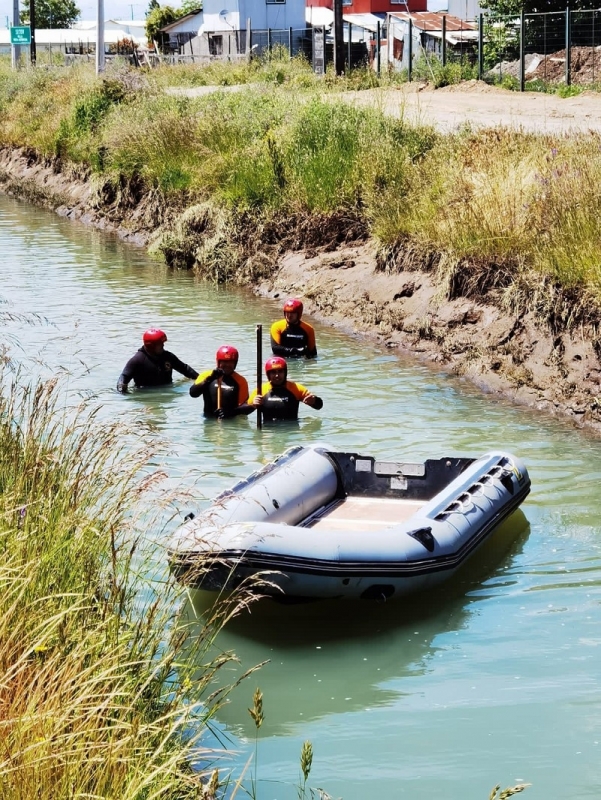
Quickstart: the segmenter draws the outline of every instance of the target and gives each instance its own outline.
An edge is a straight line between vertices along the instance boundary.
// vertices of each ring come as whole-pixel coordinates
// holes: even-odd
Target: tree
[[[484,10],[495,15],[506,16],[514,16],[519,17],[522,10],[527,14],[550,12],[564,12],[568,5],[572,11],[597,9],[600,6],[598,0],[484,0],[480,3]]]
[[[181,15],[180,11],[175,9],[170,6],[158,6],[147,13],[145,29],[146,35],[148,42],[156,42],[161,50],[165,47],[168,42],[168,36],[159,32],[161,28],[179,19]]]
[[[69,28],[77,21],[80,16],[80,10],[73,0],[35,0],[35,25],[36,29],[52,28]],[[23,9],[20,14],[21,22],[26,23],[30,21],[30,7],[29,0],[23,0]]]
[[[183,0],[179,9],[181,17],[182,16],[193,13],[199,13],[202,9],[202,3],[198,0]]]

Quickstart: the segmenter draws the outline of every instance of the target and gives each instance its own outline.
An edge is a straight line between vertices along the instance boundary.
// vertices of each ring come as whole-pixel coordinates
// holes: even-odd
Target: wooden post
[[[257,323],[256,330],[256,342],[257,360],[256,364],[257,372],[257,394],[261,394],[262,382],[262,325]],[[261,408],[257,406],[257,429],[262,429],[262,415]]]
[[[344,52],[343,27],[342,0],[334,0],[333,4],[334,16],[333,24],[334,36],[334,65],[336,74],[341,76],[344,72]]]
[[[446,37],[446,15],[443,15],[442,20],[442,66],[445,67],[447,62]]]

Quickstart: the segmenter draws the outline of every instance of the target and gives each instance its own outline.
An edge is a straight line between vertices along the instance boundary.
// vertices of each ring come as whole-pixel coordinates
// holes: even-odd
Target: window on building
[[[266,0],[266,4],[285,4],[286,0]]]
[[[223,35],[209,35],[209,51],[210,55],[218,56],[223,54]]]
[[[354,0],[342,0],[342,6],[351,6],[353,1]]]

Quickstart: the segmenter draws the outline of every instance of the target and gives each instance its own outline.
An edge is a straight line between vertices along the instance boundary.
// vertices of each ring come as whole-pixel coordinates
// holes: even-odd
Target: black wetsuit
[[[235,372],[230,375],[221,375],[221,408],[223,412],[223,417],[231,417],[241,414],[247,414],[251,412],[244,405],[248,399],[248,385],[246,379]],[[214,370],[204,372],[199,375],[196,381],[190,388],[189,392],[192,397],[203,397],[204,405],[204,416],[209,417],[215,416],[218,406],[218,374]]]
[[[117,389],[122,392],[127,391],[128,383],[133,380],[137,388],[146,387],[153,387],[167,385],[172,383],[172,371],[175,370],[179,373],[194,380],[198,377],[198,372],[188,365],[179,360],[173,353],[165,350],[159,354],[151,354],[142,346],[127,363],[118,379]]]
[[[273,323],[270,330],[271,346],[273,354],[287,358],[296,358],[300,357],[315,358],[317,353],[314,328],[301,320],[298,324],[291,324],[284,319]]]
[[[299,405],[310,393],[302,384],[286,381],[285,385],[277,387],[272,387],[271,383],[267,382],[262,385],[261,392],[264,401],[260,407],[265,421],[282,420],[297,420]],[[322,398],[315,396],[315,401],[313,407],[316,411],[324,407]],[[252,403],[258,392],[254,390],[249,399],[249,407],[252,409],[256,408]]]

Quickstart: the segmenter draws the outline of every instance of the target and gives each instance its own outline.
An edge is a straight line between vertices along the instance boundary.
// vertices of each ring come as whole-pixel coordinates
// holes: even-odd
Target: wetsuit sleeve
[[[254,390],[244,403],[238,406],[235,412],[238,415],[248,415],[252,413],[256,410],[256,406],[252,405],[254,399],[257,395],[257,390]]]
[[[254,406],[249,405],[249,394],[248,383],[244,377],[236,373],[232,376],[238,386],[238,397],[240,401],[238,406],[225,414],[226,417],[232,417],[240,415],[247,415],[251,413],[255,410]]]
[[[206,385],[209,382],[213,379],[213,370],[209,370],[211,371],[206,371],[197,376],[194,384],[190,387],[189,392],[190,396],[196,398],[202,396]]]
[[[137,362],[137,354],[129,359],[117,381],[117,390],[123,393],[127,392],[129,382],[134,378],[136,364]]]
[[[280,320],[273,323],[270,329],[271,349],[274,354],[283,356],[286,355],[287,348],[281,345],[281,335],[286,326],[286,319]]]
[[[173,354],[171,352],[170,356],[171,364],[172,368],[184,376],[194,380],[194,379],[198,378],[199,373],[190,366],[186,364],[179,359]]]
[[[305,387],[301,384],[297,383],[287,382],[288,387],[299,401],[303,402],[306,397],[312,393]],[[314,406],[310,406],[316,410],[319,410],[323,408],[323,399],[314,394]]]
[[[301,321],[301,326],[305,332],[307,336],[307,342],[305,354],[306,358],[310,359],[316,357],[317,355],[315,332],[314,328],[310,325]]]

